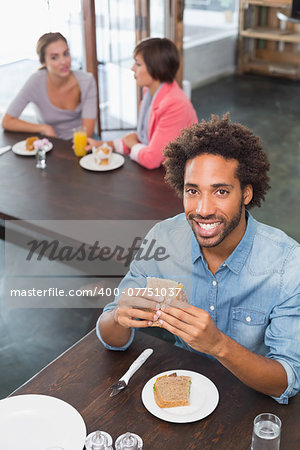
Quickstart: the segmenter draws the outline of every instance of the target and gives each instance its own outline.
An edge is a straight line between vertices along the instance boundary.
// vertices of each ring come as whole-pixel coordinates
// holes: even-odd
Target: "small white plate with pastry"
[[[94,155],[94,154],[91,153],[81,158],[79,161],[80,166],[87,170],[94,171],[109,171],[114,170],[120,167],[124,164],[125,158],[121,155],[116,153],[112,153],[109,162],[105,163],[96,162]]]
[[[12,150],[15,154],[23,156],[35,156],[38,150],[34,148],[34,142],[39,140],[40,139],[36,137],[32,137],[25,140],[23,140],[17,143],[12,146]],[[46,146],[45,144],[45,150],[46,152],[50,151],[53,147],[53,145],[49,140]]]
[[[218,390],[213,382],[202,374],[187,370],[176,369],[161,373],[151,378],[145,385],[142,391],[142,401],[146,409],[152,414],[158,418],[169,422],[178,423],[188,423],[197,421],[206,417],[214,411],[218,404],[219,400],[219,395]],[[175,372],[178,378],[171,380],[170,375],[174,375]],[[180,404],[185,406],[176,406]],[[167,382],[170,385],[166,386]]]

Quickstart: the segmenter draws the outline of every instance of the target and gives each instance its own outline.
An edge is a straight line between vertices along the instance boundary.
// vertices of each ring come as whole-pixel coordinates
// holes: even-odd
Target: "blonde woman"
[[[66,38],[58,32],[45,34],[39,38],[36,49],[42,66],[37,72],[33,73],[9,106],[2,120],[2,127],[7,130],[19,132],[39,133],[52,137],[57,137],[68,140],[72,138],[72,128],[82,125],[86,127],[88,136],[93,136],[97,110],[96,84],[92,74],[80,71],[72,71],[70,54]],[[31,101],[34,105],[38,114],[38,123],[33,123],[18,119],[26,105]]]

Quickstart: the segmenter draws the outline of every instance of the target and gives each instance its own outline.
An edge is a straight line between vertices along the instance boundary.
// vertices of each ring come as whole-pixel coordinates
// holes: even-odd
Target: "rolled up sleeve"
[[[133,328],[131,329],[131,333],[130,337],[128,341],[125,345],[121,347],[117,347],[111,346],[104,341],[101,335],[99,327],[99,322],[101,318],[102,314],[98,319],[96,326],[96,334],[100,341],[103,345],[106,348],[110,350],[119,351],[124,351],[130,346],[133,341],[135,334],[135,329]]]
[[[296,247],[285,261],[281,277],[281,283],[280,301],[271,313],[270,317],[271,321],[266,331],[265,340],[265,344],[269,347],[269,351],[266,356],[279,362],[285,369],[287,376],[287,387],[284,393],[279,397],[273,397],[278,403],[287,404],[289,398],[297,394],[300,389],[300,297],[299,274],[300,248]]]
[[[286,361],[281,360],[277,360],[284,368],[286,372],[287,376],[287,384],[288,384],[286,389],[280,397],[271,397],[276,401],[281,404],[288,404],[288,402],[289,398],[297,394],[298,390],[294,388],[296,379],[295,375],[291,367],[286,362]]]

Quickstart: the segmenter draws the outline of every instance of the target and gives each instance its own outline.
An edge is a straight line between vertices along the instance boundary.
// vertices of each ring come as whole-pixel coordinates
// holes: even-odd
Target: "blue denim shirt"
[[[280,398],[274,398],[280,403],[288,403],[288,398],[296,394],[300,387],[300,245],[281,231],[258,222],[247,211],[247,226],[244,236],[233,252],[220,266],[214,275],[210,271],[184,214],[178,215],[155,225],[145,238],[150,242],[155,239],[157,247],[165,247],[168,257],[161,262],[154,259],[147,261],[133,261],[127,274],[119,286],[120,294],[125,288],[146,287],[146,276],[166,278],[182,282],[190,303],[209,312],[217,327],[224,333],[253,352],[276,360],[282,364],[287,373],[288,387]],[[130,340],[121,348],[111,347],[104,342],[97,327],[98,337],[107,348],[115,350],[126,350],[134,338],[135,329],[132,329]],[[176,345],[195,352],[186,342],[175,335]],[[114,302],[107,305],[103,311],[112,310],[117,304],[118,296]]]

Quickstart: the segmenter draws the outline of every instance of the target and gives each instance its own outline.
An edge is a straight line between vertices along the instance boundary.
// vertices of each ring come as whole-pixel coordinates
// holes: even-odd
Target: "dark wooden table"
[[[10,151],[0,156],[0,218],[7,219],[41,220],[52,219],[155,219],[163,219],[174,215],[183,210],[181,202],[164,182],[164,168],[151,171],[143,168],[126,157],[124,166],[116,170],[108,172],[94,172],[85,170],[79,166],[79,159],[74,155],[71,142],[58,139],[50,138],[54,146],[52,150],[47,153],[47,168],[43,170],[35,169],[35,157],[19,156]],[[26,138],[30,135],[23,133],[1,132],[0,137],[0,147],[7,145],[12,145]]]
[[[261,412],[270,412],[280,416],[282,423],[281,450],[295,450],[300,448],[300,429],[299,424],[300,396],[291,399],[289,405],[279,405],[272,399],[245,386],[217,361],[184,350],[139,331],[132,345],[126,352],[107,351],[99,341],[93,331],[44,369],[28,382],[11,395],[30,394],[45,394],[62,399],[74,406],[82,415],[86,424],[88,433],[98,429],[109,432],[114,440],[125,431],[135,432],[143,438],[145,450],[171,449],[176,450],[208,450],[212,449],[225,450],[250,450],[253,421],[254,417]],[[186,424],[174,424],[163,421],[150,414],[143,405],[141,399],[142,389],[147,380],[161,372],[173,369],[184,369],[199,372],[212,380],[219,390],[220,398],[218,406],[211,415],[197,422]],[[123,375],[133,361],[144,349],[152,346],[154,353],[134,376],[125,390],[114,397],[110,399],[108,387]]]

